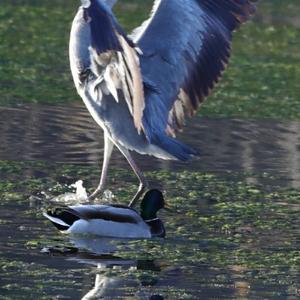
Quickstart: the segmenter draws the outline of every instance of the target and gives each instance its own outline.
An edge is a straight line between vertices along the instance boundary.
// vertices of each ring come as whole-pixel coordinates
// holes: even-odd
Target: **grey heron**
[[[198,154],[195,150],[176,139],[175,134],[184,124],[185,114],[192,117],[218,81],[228,62],[231,48],[232,33],[255,12],[255,5],[252,0],[155,0],[150,18],[134,31],[131,36],[127,36],[112,12],[112,8],[117,0],[81,0],[81,4],[72,24],[69,50],[71,71],[76,88],[91,115],[104,131],[104,157],[99,185],[89,198],[91,200],[104,190],[110,158],[115,145],[126,158],[139,180],[139,189],[128,206],[133,206],[147,187],[147,182],[131,155],[130,150],[164,159],[185,161]]]

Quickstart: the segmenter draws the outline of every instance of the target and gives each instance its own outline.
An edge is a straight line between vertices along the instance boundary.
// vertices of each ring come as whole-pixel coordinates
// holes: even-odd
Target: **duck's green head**
[[[163,195],[160,191],[156,189],[152,189],[147,192],[144,197],[141,203],[141,216],[144,220],[148,220],[156,218],[156,215],[157,211],[164,207],[164,203],[165,204]]]

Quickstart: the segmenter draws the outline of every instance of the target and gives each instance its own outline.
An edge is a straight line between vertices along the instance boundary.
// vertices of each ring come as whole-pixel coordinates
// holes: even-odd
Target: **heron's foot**
[[[91,202],[95,200],[103,191],[103,189],[101,188],[97,188],[92,194],[88,196],[88,201]]]
[[[138,190],[134,197],[132,199],[128,206],[131,207],[135,206],[135,205],[140,198],[146,190],[148,186],[149,185],[145,182],[141,183],[140,184]]]

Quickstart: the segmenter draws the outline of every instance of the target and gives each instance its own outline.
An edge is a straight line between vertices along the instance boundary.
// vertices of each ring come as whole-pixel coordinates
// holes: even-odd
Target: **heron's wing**
[[[136,128],[140,132],[142,128],[142,119],[144,107],[144,97],[143,86],[138,55],[137,54],[134,43],[128,38],[123,30],[116,20],[109,7],[100,0],[93,0],[88,8],[84,8],[84,18],[90,23],[91,45],[90,56],[91,54],[91,66],[92,70],[98,78],[95,89],[103,89],[103,83],[105,83],[104,89],[111,93],[118,102],[118,92],[119,88],[123,92],[130,111],[132,114]],[[97,96],[102,98],[102,92]]]
[[[155,140],[155,135],[167,133],[171,134],[181,127],[184,121],[184,112],[192,116],[218,80],[228,61],[230,54],[232,32],[255,11],[255,6],[251,0],[156,0],[152,17],[133,33],[133,38],[144,54],[140,58],[143,77],[146,84],[146,106],[144,111],[143,124],[149,138]]]

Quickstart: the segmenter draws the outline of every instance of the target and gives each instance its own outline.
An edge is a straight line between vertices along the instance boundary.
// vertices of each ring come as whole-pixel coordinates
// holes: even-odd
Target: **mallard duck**
[[[159,190],[153,189],[146,193],[141,203],[140,210],[140,214],[134,209],[130,207],[121,205],[83,205],[60,207],[54,209],[50,209],[42,214],[47,218],[61,231],[74,234],[85,234],[110,237],[127,238],[140,238],[165,237],[165,231],[163,223],[156,215],[159,210],[164,207],[164,200],[163,195]]]

